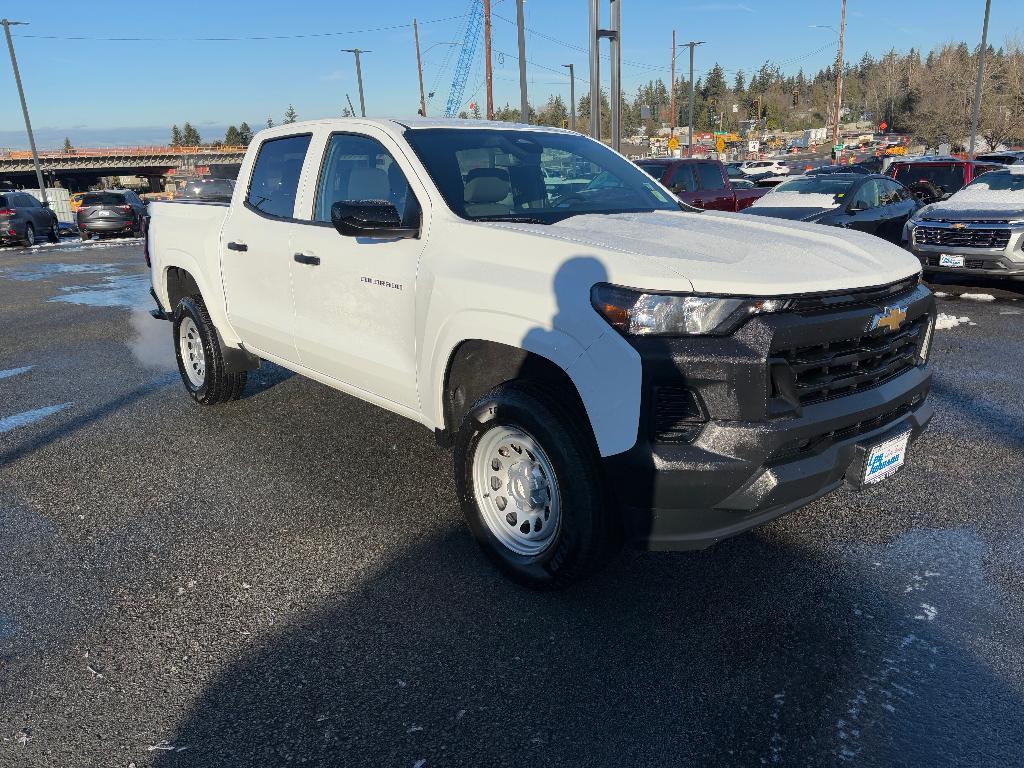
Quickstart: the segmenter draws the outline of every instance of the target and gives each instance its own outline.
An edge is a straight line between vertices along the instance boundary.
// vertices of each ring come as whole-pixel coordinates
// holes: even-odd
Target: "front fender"
[[[574,384],[581,398],[602,456],[612,455],[629,449],[636,442],[640,408],[641,364],[639,354],[625,340],[609,329],[585,346],[568,334],[556,328],[542,326],[527,318],[495,311],[461,311],[442,326],[426,363],[425,375],[420,377],[420,396],[425,418],[434,424],[455,429],[457,425],[444,425],[444,382],[449,362],[456,349],[462,342],[472,339],[494,342],[521,349],[545,358],[563,370]]]

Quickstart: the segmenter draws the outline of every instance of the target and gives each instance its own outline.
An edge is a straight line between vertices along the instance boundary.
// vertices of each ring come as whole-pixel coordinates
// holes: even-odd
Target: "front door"
[[[415,355],[415,306],[417,265],[425,240],[417,238],[379,238],[341,236],[331,223],[331,207],[337,201],[385,200],[394,204],[405,223],[418,216],[419,204],[409,183],[409,166],[396,161],[405,158],[384,132],[336,133],[327,136],[318,183],[311,200],[304,201],[303,222],[293,225],[292,244],[293,257],[292,270],[295,304],[295,342],[302,366],[409,408],[418,408]]]
[[[698,189],[693,163],[679,163],[672,170],[667,185],[680,200],[692,206],[703,207],[703,199]]]
[[[255,160],[244,202],[235,199],[224,225],[220,245],[228,317],[233,328],[248,348],[290,361],[298,361],[293,341],[294,323],[291,284],[292,251],[290,247],[291,228],[302,166],[312,137],[307,134],[268,138],[263,143]]]
[[[702,207],[709,210],[736,211],[735,197],[727,183],[720,162],[702,161],[696,164],[701,196],[703,203]]]

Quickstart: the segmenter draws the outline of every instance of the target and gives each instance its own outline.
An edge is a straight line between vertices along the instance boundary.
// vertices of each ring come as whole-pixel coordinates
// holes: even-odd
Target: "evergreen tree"
[[[297,122],[298,117],[297,113],[294,108],[290,103],[284,115],[283,124],[289,124]]]
[[[173,147],[177,147],[182,146],[183,143],[181,130],[176,124],[172,126],[171,133],[171,140],[170,145]]]
[[[248,146],[253,138],[253,131],[247,122],[242,122],[239,127],[238,131],[239,135],[239,145],[244,146]]]
[[[470,116],[474,119],[481,120],[481,111],[478,103],[474,102],[472,103]]]
[[[64,154],[69,154],[73,153],[74,149],[73,145],[71,143],[69,138],[65,137],[63,145],[63,150]]]
[[[238,129],[234,125],[230,125],[226,131],[224,140],[224,144],[230,146],[238,146],[242,145],[241,135]]]
[[[190,122],[186,122],[183,127],[181,134],[181,143],[185,146],[189,146],[189,147],[201,145],[202,141],[201,137],[196,128],[192,126]]]
[[[266,122],[266,128],[270,128],[274,127],[274,123],[271,116],[270,118],[269,115]]]

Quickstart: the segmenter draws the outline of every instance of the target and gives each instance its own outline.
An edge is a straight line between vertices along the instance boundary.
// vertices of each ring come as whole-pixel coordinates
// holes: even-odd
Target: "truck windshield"
[[[965,185],[964,165],[920,163],[916,164],[904,164],[898,165],[894,175],[895,179],[908,187],[918,182],[929,182],[937,187],[944,193],[956,192]]]
[[[600,144],[576,134],[539,131],[446,128],[406,130],[405,137],[419,157],[451,210],[464,219],[480,221],[520,221],[550,224],[574,215],[602,213],[648,212],[658,210],[680,211],[681,207],[648,176],[634,165]]]

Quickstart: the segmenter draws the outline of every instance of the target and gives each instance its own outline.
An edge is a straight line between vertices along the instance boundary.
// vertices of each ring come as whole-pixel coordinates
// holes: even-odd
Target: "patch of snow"
[[[938,610],[933,606],[927,603],[921,603],[921,613],[914,616],[914,619],[932,621],[938,616]]]
[[[34,366],[26,366],[22,367],[4,370],[0,370],[0,379],[8,378],[22,374],[30,370]]]
[[[981,301],[986,302],[991,301],[995,301],[995,297],[989,294],[964,293],[959,297],[966,300]]]
[[[78,304],[96,307],[117,307],[136,308],[144,306],[149,302],[148,289],[150,282],[150,275],[109,276],[104,278],[104,283],[96,286],[73,286],[60,288],[65,293],[54,297],[48,301]]]
[[[962,324],[972,324],[969,318],[965,316],[959,317],[941,312],[937,317],[935,327],[936,330],[941,330],[954,328]]]
[[[36,281],[67,274],[112,274],[118,272],[120,268],[118,264],[74,264],[53,263],[49,264],[40,264],[26,268],[15,270],[11,269],[0,271],[0,277],[21,281]]]
[[[945,292],[936,291],[933,295],[937,298],[946,298],[950,296],[950,294]]]
[[[28,425],[37,422],[70,406],[70,402],[57,405],[45,407],[23,412],[9,416],[0,420],[0,433],[4,433],[20,427]]]

